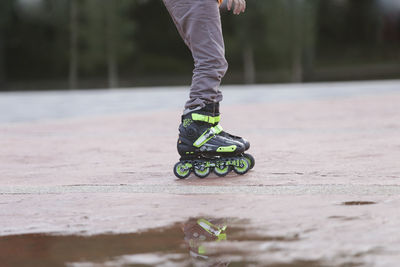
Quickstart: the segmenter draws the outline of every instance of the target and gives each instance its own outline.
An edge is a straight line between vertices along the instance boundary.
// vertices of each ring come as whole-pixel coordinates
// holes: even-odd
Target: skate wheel
[[[245,153],[244,156],[246,158],[250,161],[250,169],[254,169],[253,168],[255,165],[255,161],[254,157],[250,154]]]
[[[244,157],[240,159],[240,165],[238,166],[234,166],[234,170],[236,174],[242,175],[246,173],[250,170],[250,166],[251,164],[249,159],[245,157]]]
[[[205,178],[209,175],[210,171],[211,171],[209,167],[204,167],[206,168],[195,168],[194,171],[195,175],[200,178]]]
[[[176,177],[180,179],[184,179],[188,177],[190,175],[191,171],[190,167],[186,166],[188,165],[181,162],[179,162],[175,164],[174,169],[174,173]]]
[[[224,167],[218,166],[217,165],[214,169],[214,173],[218,176],[221,177],[225,176],[231,171],[231,167],[229,165]]]

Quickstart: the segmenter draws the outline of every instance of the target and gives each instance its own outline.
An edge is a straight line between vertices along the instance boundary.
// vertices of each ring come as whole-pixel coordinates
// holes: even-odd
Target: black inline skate
[[[244,174],[254,166],[254,158],[250,155],[244,153],[249,144],[245,139],[225,133],[219,124],[220,116],[215,104],[210,104],[200,110],[194,111],[182,116],[182,122],[179,128],[179,137],[177,145],[178,152],[181,156],[180,162],[174,165],[174,174],[181,179],[185,179],[193,172],[200,178],[206,178],[212,171],[219,176],[226,176],[232,169],[238,174]]]

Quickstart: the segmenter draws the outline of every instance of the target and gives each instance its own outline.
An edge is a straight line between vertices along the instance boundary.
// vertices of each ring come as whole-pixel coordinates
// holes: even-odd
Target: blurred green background
[[[170,85],[189,85],[193,66],[190,53],[180,38],[161,0],[0,0],[0,91],[22,90],[149,86]],[[400,0],[247,0],[247,13],[238,17],[227,12],[225,6],[221,8],[227,58],[230,64],[230,68],[224,80],[224,84],[301,82],[400,78]]]

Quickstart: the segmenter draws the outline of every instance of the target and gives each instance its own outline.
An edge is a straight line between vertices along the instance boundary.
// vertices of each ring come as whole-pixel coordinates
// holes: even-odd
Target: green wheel
[[[228,165],[224,165],[220,166],[216,166],[214,169],[214,173],[218,176],[221,177],[225,176],[231,171],[231,167]]]
[[[181,179],[185,179],[190,175],[191,171],[190,165],[189,167],[188,164],[182,163],[183,162],[179,162],[175,164],[174,169],[174,173],[177,178]]]
[[[254,169],[253,168],[255,165],[255,161],[254,157],[250,154],[245,153],[244,156],[245,157],[250,161],[250,169]]]
[[[241,157],[240,160],[239,166],[234,166],[234,170],[237,174],[242,175],[246,173],[250,170],[250,166],[251,164],[249,159],[245,157]]]
[[[212,170],[208,167],[200,166],[196,166],[194,170],[195,175],[200,178],[202,178],[202,179],[207,177],[211,171]]]

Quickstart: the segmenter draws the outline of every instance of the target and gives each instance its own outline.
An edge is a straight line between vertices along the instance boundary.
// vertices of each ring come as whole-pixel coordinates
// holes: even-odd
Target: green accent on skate
[[[237,160],[238,162],[238,164],[234,167],[235,171],[240,173],[244,173],[251,167],[249,167],[251,164],[250,160],[246,158],[241,158],[243,159]]]
[[[218,235],[218,240],[216,241],[227,240],[227,236],[226,233],[220,233],[222,234]]]
[[[218,125],[214,127],[209,128],[192,144],[196,147],[199,148],[209,141],[209,140],[222,131],[222,127],[218,127]],[[235,147],[233,150],[229,150],[225,151],[224,147],[222,147],[220,148],[223,150],[217,150],[217,152],[227,152],[231,152],[236,150],[236,147],[235,145],[228,147],[225,147],[226,148],[230,148]]]
[[[201,166],[195,166],[194,171],[195,175],[199,177],[200,178],[204,178],[208,176],[211,170],[209,167],[205,167],[204,165],[199,165]]]
[[[236,150],[237,146],[235,145],[230,145],[232,146],[220,147],[216,150],[218,151],[216,152],[234,152]]]
[[[196,147],[199,148],[209,141],[212,138],[216,135],[214,131],[214,127],[212,127],[208,129],[192,144]]]
[[[189,169],[193,167],[194,166],[190,163],[186,163],[185,165],[186,166],[184,167]]]
[[[201,121],[206,122],[211,124],[215,124],[219,122],[220,120],[220,115],[216,116],[209,116],[201,114],[196,113],[192,113],[192,119],[195,121]]]
[[[233,160],[229,160],[225,162],[225,164],[231,166],[236,167],[240,167],[240,159],[231,159]]]
[[[185,128],[191,124],[192,124],[193,120],[189,119],[184,119],[183,121],[183,125]]]
[[[206,174],[208,171],[208,167],[206,167],[202,170],[203,169],[196,169],[198,174]]]
[[[204,219],[199,219],[197,222],[198,225],[210,234],[214,236],[218,237],[218,241],[221,240],[226,240],[226,234],[221,233],[226,230],[227,226],[225,225],[222,227],[221,228]],[[222,236],[220,240],[220,238],[221,234]]]
[[[194,152],[186,152],[186,154],[194,154]]]
[[[215,167],[215,163],[209,161],[205,161],[207,162],[204,162],[204,166],[207,168]]]
[[[200,178],[204,178],[208,176],[212,171],[221,178],[226,175],[232,170],[238,174],[243,175],[248,172],[251,168],[252,160],[245,155],[240,156],[226,157],[222,156],[214,158],[209,159],[203,158],[188,160],[182,160],[174,166],[174,172],[177,177],[181,179],[186,179],[193,171],[196,176]]]
[[[214,173],[221,177],[225,176],[230,172],[231,168],[232,167],[228,164],[224,163],[218,163],[220,164],[216,164],[218,165],[214,167]]]
[[[183,164],[179,166],[176,170],[179,175],[183,176],[187,175],[188,171],[189,173],[192,166],[192,164],[188,163],[184,164],[183,166]]]
[[[227,240],[226,229],[227,229],[227,225],[223,225],[222,227],[219,227],[204,219],[199,219],[197,222],[197,223],[200,227],[206,231],[211,235],[215,237],[217,237],[217,242],[224,240]],[[200,254],[205,253],[203,246],[200,246],[198,249],[198,253]]]
[[[222,132],[223,130],[222,126],[219,124],[214,127],[216,134],[218,134]]]
[[[178,162],[174,167],[174,172],[175,174],[178,178],[183,179],[187,178],[192,170],[193,165],[190,163],[186,163]]]
[[[202,245],[201,244],[198,248],[198,253],[199,255],[203,255],[206,254],[206,250],[204,246]]]

